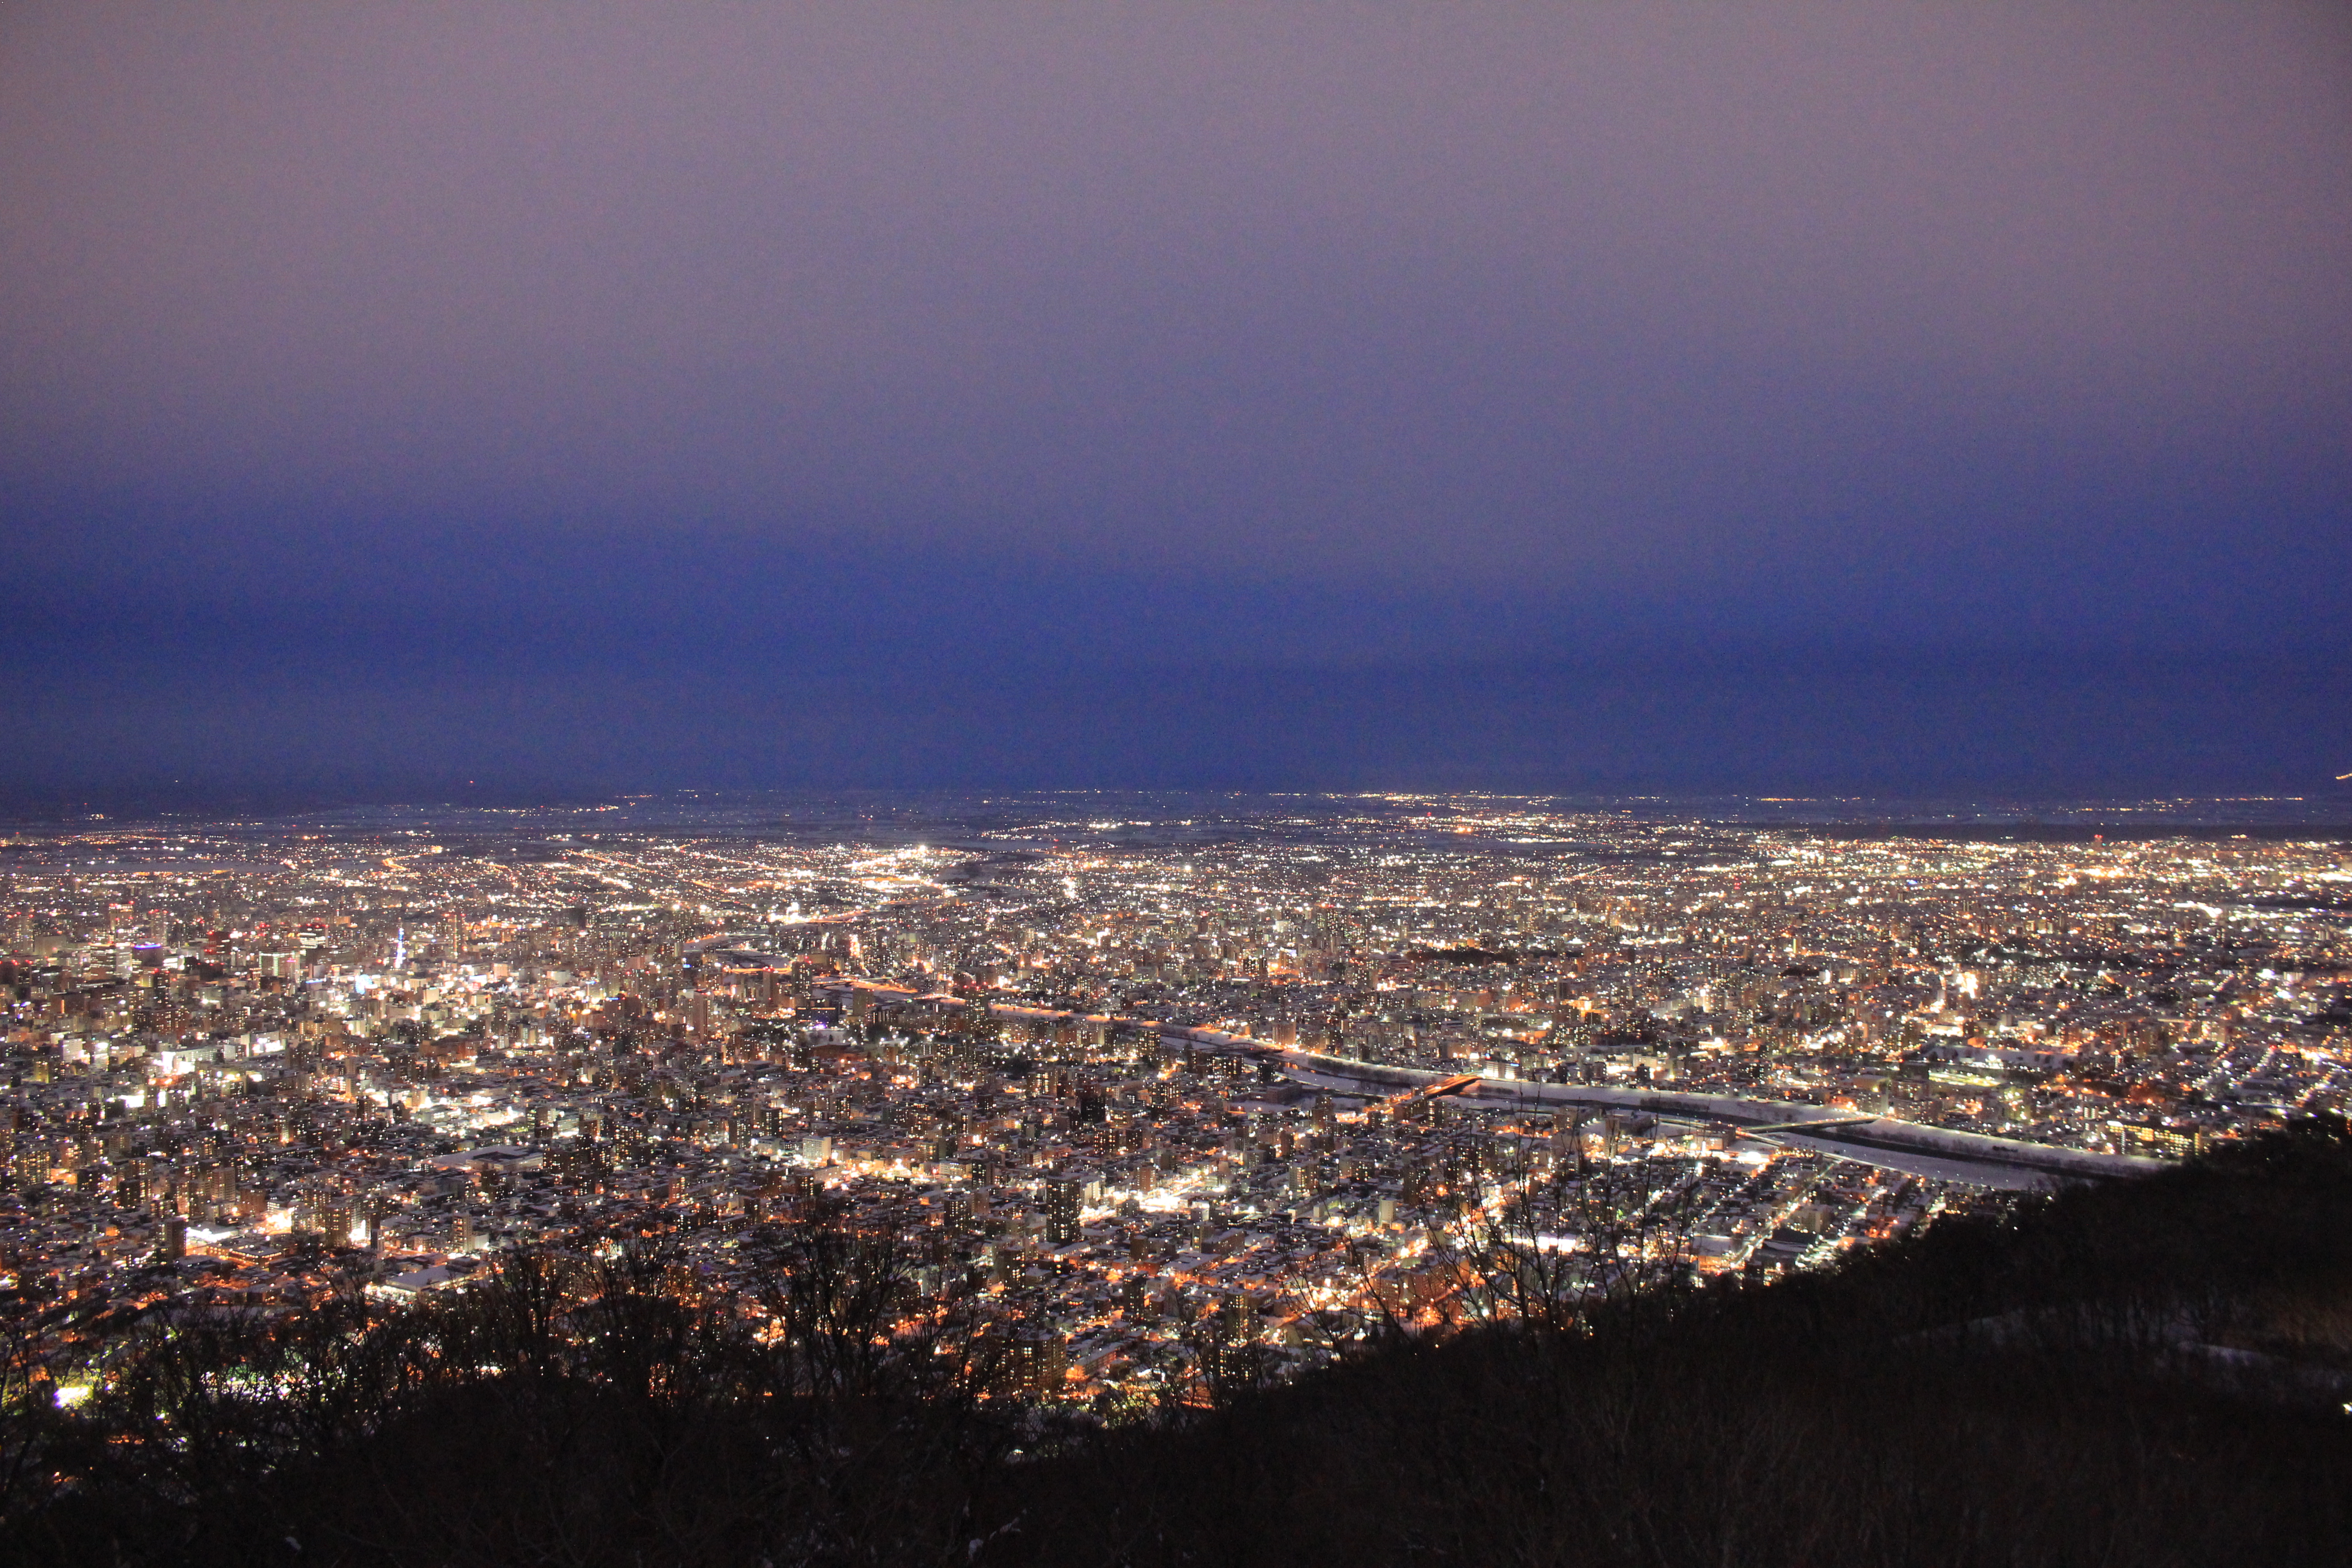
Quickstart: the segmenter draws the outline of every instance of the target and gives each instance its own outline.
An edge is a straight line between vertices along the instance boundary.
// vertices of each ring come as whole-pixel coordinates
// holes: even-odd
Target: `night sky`
[[[2352,745],[2352,7],[2315,4],[18,4],[0,20],[0,798],[252,794],[385,799],[705,785],[1063,785],[2063,793],[2332,790]]]

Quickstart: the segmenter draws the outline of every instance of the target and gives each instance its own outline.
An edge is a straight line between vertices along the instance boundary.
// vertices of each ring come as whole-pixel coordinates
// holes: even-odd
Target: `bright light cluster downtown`
[[[909,1315],[959,1310],[1014,1346],[991,1392],[1101,1411],[1303,1370],[1379,1331],[1433,1333],[1514,1306],[1490,1268],[1497,1246],[1568,1263],[1558,1286],[1572,1301],[1640,1281],[1773,1276],[2050,1182],[2119,1179],[2303,1113],[2342,1110],[2352,1085],[2352,879],[2338,837],[2233,829],[2228,803],[2146,803],[2074,818],[1874,823],[1829,803],[1556,802],[1490,796],[1027,796],[944,800],[637,798],[580,810],[362,812],[276,821],[18,828],[0,849],[5,1041],[0,1246],[12,1286],[83,1303],[51,1363],[68,1394],[103,1374],[108,1335],[157,1311],[290,1312],[353,1289],[389,1303],[456,1289],[516,1246],[589,1258],[657,1245],[677,1289],[758,1305],[757,1233],[815,1211],[898,1245]]]

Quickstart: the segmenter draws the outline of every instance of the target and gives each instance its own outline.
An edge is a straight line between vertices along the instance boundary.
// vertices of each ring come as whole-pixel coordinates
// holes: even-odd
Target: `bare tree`
[[[1444,1231],[1436,1247],[1463,1313],[1473,1320],[1511,1322],[1546,1334],[1584,1332],[1600,1315],[1636,1305],[1670,1305],[1689,1279],[1693,1264],[1691,1233],[1703,1204],[1696,1170],[1689,1162],[1660,1160],[1596,1164],[1580,1158],[1491,1210],[1475,1212]]]
[[[773,1394],[815,1397],[970,1398],[990,1386],[1003,1346],[974,1300],[936,1300],[919,1287],[911,1250],[898,1236],[856,1231],[838,1209],[814,1203],[793,1223],[764,1229],[758,1248],[766,1273],[757,1299],[768,1320],[761,1386]]]
[[[26,1500],[57,1423],[52,1375],[58,1333],[72,1315],[71,1306],[30,1285],[21,1270],[16,1270],[7,1289],[0,1292],[0,1518],[5,1518]]]
[[[1409,1310],[1401,1293],[1379,1270],[1384,1249],[1370,1240],[1358,1240],[1349,1246],[1335,1278],[1291,1289],[1280,1302],[1281,1310],[1303,1350],[1311,1357],[1325,1361],[1350,1360],[1394,1345],[1410,1337]]]

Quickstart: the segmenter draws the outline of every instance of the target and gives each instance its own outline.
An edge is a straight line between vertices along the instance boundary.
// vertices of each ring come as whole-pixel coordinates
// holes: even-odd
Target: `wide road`
[[[1818,1151],[1890,1170],[1997,1188],[2032,1189],[2073,1180],[2138,1177],[2167,1169],[2170,1162],[2096,1152],[1928,1126],[1895,1118],[1842,1111],[1815,1105],[1739,1097],[1484,1078],[1458,1097],[1490,1107],[1556,1107],[1641,1112],[1669,1119],[1716,1124],[1781,1144]],[[1283,1047],[1213,1028],[1189,1027],[1127,1016],[1087,1015],[1095,1025],[1158,1032],[1163,1049],[1189,1047],[1266,1061],[1300,1084],[1379,1099],[1457,1076]],[[996,1004],[988,1012],[1007,1021],[1076,1020],[1077,1014]],[[919,1000],[914,993],[860,978],[837,983],[903,1003]]]
[[[1812,1149],[1882,1168],[1993,1187],[2024,1190],[2072,1180],[2142,1176],[2168,1168],[2169,1162],[2069,1149],[1801,1103],[1706,1094],[1502,1079],[1484,1079],[1457,1097],[1490,1107],[1555,1107],[1640,1112],[1680,1121],[1716,1123],[1790,1146]],[[1380,1099],[1455,1076],[1276,1046],[1213,1030],[1164,1030],[1162,1037],[1274,1063],[1286,1076],[1304,1085]]]

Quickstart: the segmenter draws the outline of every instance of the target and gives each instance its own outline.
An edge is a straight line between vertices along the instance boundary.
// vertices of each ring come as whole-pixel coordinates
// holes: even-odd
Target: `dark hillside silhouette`
[[[2352,1133],[2317,1122],[2232,1147],[2141,1184],[2069,1189],[1997,1218],[1957,1219],[1825,1272],[1753,1288],[1665,1280],[1585,1312],[1509,1314],[1434,1345],[1393,1336],[1287,1388],[1222,1383],[1207,1406],[1138,1411],[1110,1427],[1005,1399],[1008,1342],[951,1315],[908,1322],[893,1249],[842,1233],[822,1211],[763,1233],[773,1284],[759,1320],[640,1252],[591,1265],[526,1253],[452,1300],[387,1314],[353,1299],[275,1330],[228,1321],[142,1326],[120,1349],[105,1390],[71,1415],[51,1407],[43,1384],[12,1380],[0,1478],[7,1562],[268,1564],[1014,1564],[1483,1563],[1674,1565],[2344,1563],[2352,1544]]]

